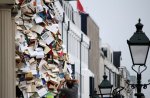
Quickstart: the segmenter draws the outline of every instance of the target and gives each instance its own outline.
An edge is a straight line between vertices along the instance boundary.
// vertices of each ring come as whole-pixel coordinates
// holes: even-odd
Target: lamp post
[[[91,98],[120,98],[120,91],[121,91],[125,88],[123,87],[115,88],[112,92],[113,85],[111,85],[110,81],[107,80],[107,76],[104,72],[103,79],[103,80],[100,84],[99,86],[98,84],[99,92],[100,90],[100,94],[97,93],[96,88],[94,91],[92,95],[91,96],[90,94]],[[101,95],[101,97],[98,96]]]
[[[111,85],[111,83],[107,80],[107,76],[108,75],[104,74],[103,79],[104,79],[98,87],[101,94],[101,97],[103,98],[103,95],[108,95],[106,96],[111,97],[111,93],[113,85]]]
[[[121,91],[125,88],[123,87],[118,87],[112,90],[113,86],[113,84],[112,86],[109,80],[107,80],[106,69],[105,70],[106,66],[105,64],[104,69],[104,73],[102,82],[98,85],[99,90],[100,94],[97,94],[96,88],[94,91],[92,95],[91,94],[92,98],[100,98],[99,95],[101,95],[101,98],[121,98],[116,95],[120,95],[120,91]]]
[[[147,58],[149,49],[150,43],[149,39],[142,30],[143,26],[143,24],[141,24],[141,20],[139,18],[139,23],[138,23],[135,25],[137,30],[136,31],[127,42],[129,47],[130,52],[133,64],[132,66],[132,70],[134,70],[137,74],[137,84],[128,84],[131,85],[132,88],[136,88],[135,87],[137,88],[137,93],[134,95],[138,97],[136,98],[140,98],[145,95],[142,93],[141,92],[142,86],[145,89],[148,87],[146,86],[150,84],[141,84],[141,76],[142,72],[144,72],[147,68],[147,66],[145,65]],[[138,66],[138,70],[133,69],[135,68],[133,67]],[[141,72],[141,67],[145,67],[144,68]]]

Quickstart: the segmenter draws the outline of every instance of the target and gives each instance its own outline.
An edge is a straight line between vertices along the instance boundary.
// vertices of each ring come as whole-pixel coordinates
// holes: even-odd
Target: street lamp
[[[143,26],[144,25],[140,23],[141,20],[139,18],[139,22],[137,25],[136,23],[136,28],[137,30],[130,39],[131,40],[127,40],[127,42],[129,46],[130,51],[133,64],[134,65],[145,65],[147,59],[149,48],[150,43],[149,39],[142,30]]]
[[[141,20],[139,18],[139,23],[138,23],[135,25],[137,30],[136,31],[130,39],[128,40],[127,41],[129,48],[132,60],[133,63],[132,68],[137,74],[137,84],[128,84],[131,85],[132,88],[136,88],[135,87],[137,88],[137,93],[134,95],[138,97],[136,98],[140,98],[145,95],[142,93],[141,92],[142,86],[145,89],[148,87],[146,86],[150,84],[141,84],[141,73],[145,71],[147,68],[147,66],[145,65],[147,58],[149,49],[150,43],[149,39],[142,30],[143,26],[143,24],[141,24]],[[133,68],[136,66],[138,66],[138,71]],[[144,68],[141,72],[141,67],[145,67]]]
[[[103,79],[104,79],[98,87],[102,97],[103,98],[103,95],[108,95],[110,98],[111,94],[111,93],[113,85],[111,85],[111,83],[107,80],[107,76],[108,75],[104,74]]]
[[[111,85],[111,83],[107,80],[107,76],[104,72],[103,79],[103,80],[100,84],[99,86],[98,84],[98,86],[100,93],[99,95],[96,90],[96,88],[93,93],[94,94],[89,95],[92,97],[90,98],[120,98],[120,91],[121,91],[125,88],[123,87],[118,87],[114,89],[113,90],[112,92],[113,85]],[[98,96],[101,95],[101,97]]]

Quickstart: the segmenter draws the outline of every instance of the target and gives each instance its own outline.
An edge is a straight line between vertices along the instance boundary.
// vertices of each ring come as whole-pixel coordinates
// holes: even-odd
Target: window
[[[105,57],[107,57],[107,49],[102,48],[102,50],[104,54]]]
[[[89,89],[90,95],[92,95],[94,91],[95,87],[94,86],[94,77],[89,77]]]
[[[104,52],[104,56],[107,57],[107,50],[102,51]]]

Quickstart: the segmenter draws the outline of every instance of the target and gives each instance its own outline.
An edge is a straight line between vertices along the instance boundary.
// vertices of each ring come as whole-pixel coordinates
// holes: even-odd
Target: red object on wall
[[[82,13],[85,12],[83,7],[80,1],[78,0],[77,1],[77,10]]]

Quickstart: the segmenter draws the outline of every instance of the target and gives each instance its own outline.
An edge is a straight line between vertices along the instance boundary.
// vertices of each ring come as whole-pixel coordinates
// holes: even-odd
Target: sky
[[[94,20],[99,27],[100,31],[100,38],[102,39],[102,43],[108,43],[113,50],[116,51],[121,51],[122,53],[122,59],[121,64],[122,66],[126,66],[129,71],[131,75],[136,75],[134,71],[131,68],[132,64],[131,57],[129,51],[128,44],[127,46],[127,41],[133,34],[136,30],[135,25],[136,23],[137,25],[139,17],[141,19],[141,23],[144,25],[143,30],[150,39],[150,0],[80,0],[83,6],[86,13],[90,13],[89,14]],[[146,71],[142,74],[142,77],[143,83],[147,83],[147,80],[150,79],[150,55],[147,59],[147,63],[146,64],[148,67]],[[150,86],[145,90],[143,90],[144,93],[146,97],[147,98],[150,92]]]

